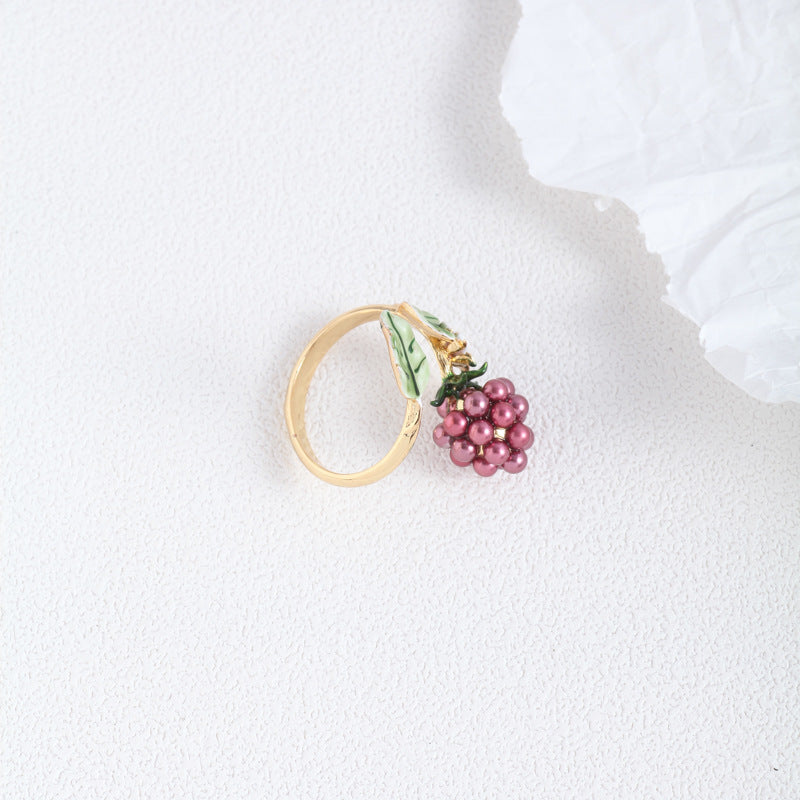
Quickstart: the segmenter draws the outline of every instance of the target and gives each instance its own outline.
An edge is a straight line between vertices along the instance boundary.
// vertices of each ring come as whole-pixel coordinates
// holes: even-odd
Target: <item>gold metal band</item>
[[[295,366],[290,379],[285,402],[285,414],[292,445],[304,465],[316,476],[332,484],[340,486],[361,486],[377,481],[388,474],[399,465],[409,452],[419,432],[421,417],[421,409],[418,400],[408,399],[405,416],[400,434],[387,454],[373,466],[355,473],[337,473],[322,466],[317,459],[307,437],[305,422],[305,407],[308,390],[316,369],[330,349],[342,336],[360,325],[377,320],[385,309],[405,316],[402,303],[398,306],[372,305],[352,310],[334,319],[315,335],[304,350]],[[408,321],[414,324],[418,321],[408,316]]]
[[[285,416],[292,444],[302,463],[318,478],[337,486],[362,486],[384,478],[404,460],[417,438],[421,420],[420,400],[431,377],[428,359],[417,338],[418,333],[433,350],[441,375],[441,383],[431,403],[438,408],[444,420],[434,429],[433,438],[437,446],[450,448],[450,459],[460,468],[471,464],[478,475],[489,478],[500,468],[512,474],[521,472],[528,463],[524,450],[533,444],[533,431],[522,423],[528,411],[527,399],[515,393],[514,385],[506,378],[491,379],[482,385],[474,382],[488,370],[486,361],[479,368],[466,349],[467,343],[451,328],[434,315],[405,301],[396,306],[372,305],[357,308],[337,317],[318,332],[305,348],[291,374],[285,401]],[[360,325],[378,320],[387,345],[398,390],[408,401],[401,431],[388,453],[373,466],[355,473],[338,473],[321,466],[308,439],[305,420],[307,394],[316,369],[330,349],[342,336]]]

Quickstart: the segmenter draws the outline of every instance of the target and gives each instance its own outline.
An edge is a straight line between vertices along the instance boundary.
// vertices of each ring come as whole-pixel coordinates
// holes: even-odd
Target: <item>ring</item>
[[[492,476],[500,469],[513,474],[521,472],[528,464],[526,452],[533,444],[535,434],[524,422],[529,410],[528,402],[507,378],[490,379],[481,385],[475,381],[487,372],[487,362],[478,367],[466,349],[467,343],[436,317],[404,301],[397,306],[375,305],[359,307],[337,317],[320,330],[307,345],[292,371],[285,400],[285,415],[292,445],[303,464],[317,477],[337,486],[363,486],[385,477],[401,463],[415,442],[421,423],[420,398],[430,379],[429,360],[416,338],[415,331],[425,339],[433,351],[443,380],[431,404],[443,419],[433,430],[433,440],[440,447],[449,449],[450,460],[458,467],[471,467],[482,477]],[[308,439],[305,423],[306,397],[315,371],[332,346],[345,334],[358,326],[378,320],[387,344],[397,385],[407,402],[405,416],[400,433],[388,453],[373,466],[355,473],[338,473],[324,467],[318,460]]]

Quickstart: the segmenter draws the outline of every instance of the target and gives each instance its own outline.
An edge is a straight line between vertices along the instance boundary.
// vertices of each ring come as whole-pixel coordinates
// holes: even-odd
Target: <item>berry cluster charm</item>
[[[449,448],[451,461],[462,468],[471,465],[478,476],[489,477],[501,468],[510,473],[520,473],[529,462],[525,452],[534,442],[534,433],[524,422],[529,409],[528,401],[516,392],[513,383],[505,378],[490,379],[482,386],[475,381],[486,373],[487,364],[478,367],[466,349],[467,343],[447,325],[433,315],[407,303],[401,303],[395,311],[385,310],[380,314],[381,326],[388,345],[398,386],[407,399],[418,401],[430,377],[426,356],[415,339],[415,329],[424,336],[433,350],[442,376],[442,382],[431,405],[436,406],[443,421],[434,428],[433,438],[437,446]]]
[[[448,376],[434,402],[443,421],[434,428],[433,441],[442,448],[449,448],[451,461],[462,468],[471,464],[475,472],[482,477],[490,477],[500,468],[510,473],[520,473],[527,465],[526,451],[534,442],[534,433],[524,422],[530,407],[526,398],[515,392],[514,384],[507,378],[490,379],[481,387],[474,383],[474,378],[486,371],[485,363],[482,368],[455,376]]]

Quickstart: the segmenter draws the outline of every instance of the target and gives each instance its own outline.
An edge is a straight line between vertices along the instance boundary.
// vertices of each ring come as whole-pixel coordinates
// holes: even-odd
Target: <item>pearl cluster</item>
[[[516,393],[513,383],[505,378],[488,380],[482,389],[466,389],[457,397],[446,398],[438,410],[443,420],[433,431],[434,442],[441,447],[449,447],[451,461],[458,466],[465,467],[471,464],[478,475],[489,478],[499,467],[510,473],[520,473],[527,464],[526,450],[533,444],[534,435],[531,429],[523,423],[529,409],[528,400]]]

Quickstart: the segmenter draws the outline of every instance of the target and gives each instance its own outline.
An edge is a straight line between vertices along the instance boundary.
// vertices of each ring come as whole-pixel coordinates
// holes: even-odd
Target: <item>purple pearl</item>
[[[450,451],[450,459],[453,464],[459,467],[466,467],[470,465],[470,461],[463,462],[457,460],[454,456],[452,449]]]
[[[440,406],[437,407],[437,411],[441,418],[445,418],[450,411],[455,410],[455,399],[450,397],[446,397]]]
[[[450,454],[451,460],[459,465],[465,465],[469,463],[475,458],[477,451],[475,445],[466,439],[457,439],[451,444]]]
[[[475,418],[480,418],[484,416],[488,410],[490,405],[489,399],[483,391],[475,390],[467,394],[464,398],[464,409],[468,416]]]
[[[508,390],[509,395],[515,394],[515,388],[513,383],[510,379],[506,378],[500,378],[496,380],[498,380],[505,384]]]
[[[504,401],[500,401],[493,406],[491,412],[491,419],[496,426],[502,428],[508,428],[515,422],[516,414],[513,407],[509,403]]]
[[[497,467],[493,464],[489,463],[485,458],[477,457],[472,462],[473,468],[477,474],[483,477],[490,477],[497,471]]]
[[[484,447],[483,456],[487,462],[496,466],[502,466],[508,459],[510,454],[510,450],[507,444],[500,440],[496,440]]]
[[[513,394],[508,397],[507,402],[511,405],[515,412],[517,421],[521,422],[525,420],[529,409],[529,404],[525,397],[517,394]]]
[[[494,436],[494,429],[491,423],[484,419],[479,419],[472,422],[468,429],[468,435],[470,440],[476,445],[484,445],[491,441]]]
[[[451,443],[451,438],[444,429],[443,424],[438,424],[433,431],[433,439],[437,446],[442,447],[449,447]]]
[[[448,435],[456,437],[461,436],[466,432],[468,424],[467,417],[461,412],[456,410],[448,413],[442,424],[445,431]]]
[[[521,472],[527,466],[527,456],[522,450],[512,450],[508,459],[503,465],[503,469],[507,472],[514,474]]]
[[[487,381],[483,388],[483,393],[491,400],[495,402],[505,400],[509,393],[508,388],[505,383],[497,379],[492,379]]]
[[[533,444],[534,436],[530,428],[518,421],[506,432],[506,440],[511,448],[516,449],[527,449]]]

